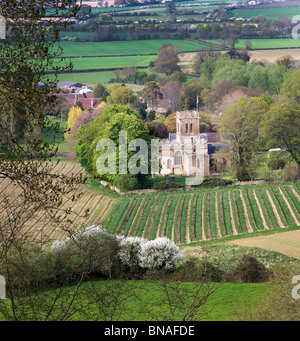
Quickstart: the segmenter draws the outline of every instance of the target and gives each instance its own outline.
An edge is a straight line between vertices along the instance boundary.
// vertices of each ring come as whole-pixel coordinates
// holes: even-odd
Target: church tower
[[[185,142],[183,141],[190,140],[194,137],[198,137],[200,136],[199,125],[199,112],[195,111],[191,112],[177,112],[176,117],[176,140],[179,142],[183,143]]]

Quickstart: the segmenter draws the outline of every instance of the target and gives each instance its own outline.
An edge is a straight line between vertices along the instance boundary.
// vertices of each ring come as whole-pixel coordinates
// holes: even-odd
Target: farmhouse
[[[68,81],[64,81],[57,84],[57,88],[61,89],[61,92],[68,93],[79,91],[81,89],[87,89],[89,88],[85,85],[81,83],[79,83]]]
[[[90,90],[86,89],[83,89],[78,92],[70,93],[64,94],[66,93],[61,93],[57,94],[57,98],[67,102],[72,106],[77,106],[80,102],[82,106],[85,109],[89,108],[94,109],[98,107],[101,102],[101,98],[95,98],[94,96],[94,92]]]

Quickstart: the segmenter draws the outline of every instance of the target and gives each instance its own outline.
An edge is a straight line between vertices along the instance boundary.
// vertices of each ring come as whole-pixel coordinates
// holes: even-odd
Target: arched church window
[[[188,124],[186,124],[186,133],[188,133]]]
[[[191,122],[190,127],[190,131],[192,134],[193,130],[193,124]]]
[[[182,156],[180,152],[179,151],[175,153],[174,158],[174,164],[177,165],[182,165]]]
[[[167,168],[170,169],[170,163],[171,165],[170,160],[171,159],[168,159],[167,162]]]

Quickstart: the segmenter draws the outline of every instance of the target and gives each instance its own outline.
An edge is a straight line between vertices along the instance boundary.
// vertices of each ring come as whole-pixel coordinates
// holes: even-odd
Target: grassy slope
[[[272,291],[274,287],[268,284],[224,283],[208,300],[203,310],[206,314],[198,320],[207,321],[230,321],[242,319],[244,313],[248,312],[250,307],[259,307],[262,303],[262,299],[267,297]],[[132,295],[123,302],[124,308],[119,318],[114,320],[121,321],[164,321],[163,315],[170,315],[166,295],[159,287],[159,282],[141,281],[132,280],[127,282],[127,293],[131,294],[135,292],[136,296]],[[80,292],[85,290],[92,285],[88,283],[84,283],[81,287],[77,296],[73,304],[73,309],[77,306],[82,307],[86,302],[86,298],[80,296]],[[108,282],[99,280],[101,281],[92,281],[95,290],[99,293]],[[77,313],[70,317],[74,321],[85,321],[90,320],[85,316]],[[88,316],[92,315],[97,316],[97,304],[88,306]],[[184,283],[183,288],[190,290],[195,290],[199,284],[195,283]],[[72,298],[72,294],[77,288],[72,286],[67,289],[70,291],[70,301]],[[43,293],[44,300],[53,295],[53,292],[49,292]],[[180,321],[180,315],[175,313],[175,321]],[[67,306],[69,302],[65,298],[63,303]],[[210,286],[216,286],[218,283],[211,283]],[[185,295],[185,305],[188,301],[187,296]],[[89,295],[89,302],[93,297]],[[57,305],[63,302],[60,299]],[[0,316],[0,322],[4,318]],[[42,312],[40,311],[40,317],[42,317]],[[150,311],[151,315],[146,312]],[[137,301],[136,297],[140,298]]]

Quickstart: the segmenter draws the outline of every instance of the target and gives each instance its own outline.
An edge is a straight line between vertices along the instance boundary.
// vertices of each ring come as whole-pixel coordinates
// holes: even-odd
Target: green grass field
[[[180,52],[192,51],[196,51],[201,50],[207,47],[194,41],[182,40],[135,40],[133,41],[120,41],[98,42],[59,42],[59,45],[63,48],[65,57],[82,56],[93,56],[122,55],[120,56],[128,55],[151,54],[156,55],[158,51],[162,46],[164,44],[170,43],[173,45],[178,47]]]
[[[148,56],[141,55],[143,56],[132,56],[110,57],[99,57],[77,58],[72,58],[73,70],[95,69],[112,68],[114,69],[119,68],[134,66],[134,67],[139,66],[148,66],[150,62],[156,59],[156,55]]]
[[[63,73],[58,74],[58,82],[68,81],[75,82],[81,82],[88,85],[91,85],[99,83],[105,84],[109,82],[111,80],[113,73],[113,71],[96,71],[98,72],[93,72]]]
[[[71,58],[74,65],[73,69],[77,70],[109,68],[121,68],[131,66],[147,66],[151,60],[155,60],[159,48],[164,44],[170,43],[178,47],[179,51],[183,52],[192,51],[198,51],[207,49],[208,47],[195,41],[181,40],[143,40],[139,41],[127,41],[105,42],[62,42],[58,43],[63,47],[64,52],[64,56],[68,57],[83,56],[91,56],[88,58]],[[113,71],[96,71],[92,72],[64,73],[57,75],[60,82],[67,80],[69,81],[82,82],[88,84],[95,84],[99,82],[106,84],[112,78]],[[277,49],[300,48],[300,40],[290,39],[250,39],[253,49]],[[236,48],[243,49],[245,45],[243,40],[239,40],[236,45]],[[220,44],[219,40],[209,40],[208,42]],[[133,56],[124,56],[129,54],[133,54]],[[153,54],[144,56],[142,54]],[[104,57],[110,55],[114,57]],[[95,56],[104,56],[98,58]]]
[[[296,15],[300,15],[300,7],[299,6],[295,7],[290,7],[270,8],[266,8],[240,9],[228,11],[228,13],[230,17],[243,18],[250,18],[254,16],[260,15],[264,15],[267,19],[271,19],[273,20],[277,19],[278,15],[283,15],[289,18],[289,19],[293,19],[291,18]]]
[[[126,282],[125,287],[120,286],[120,282],[114,281],[97,280],[85,283],[81,286],[72,304],[71,310],[75,314],[69,314],[68,321],[87,321],[106,320],[98,316],[99,312],[99,295],[109,287],[113,296],[120,287],[122,295],[118,298],[120,303],[115,305],[114,297],[107,296],[103,304],[107,304],[111,301],[111,305],[106,306],[106,313],[113,315],[112,321],[166,321],[167,317],[171,318],[170,308],[168,304],[168,296],[159,281],[130,280]],[[274,285],[266,284],[224,283],[221,287],[216,290],[208,299],[204,306],[199,310],[198,321],[230,321],[246,319],[249,309],[258,308],[262,305],[263,299],[268,297],[274,291]],[[195,293],[200,284],[187,282],[180,285],[180,290],[185,299],[183,303],[186,307],[191,302],[193,293]],[[77,290],[76,286],[65,287],[64,294],[56,301],[56,307],[64,306],[67,307],[73,298],[73,293]],[[55,292],[51,291],[42,293],[43,304],[55,296]],[[183,309],[175,309],[174,321],[181,321],[183,317]],[[216,287],[218,283],[209,283],[201,289],[199,296],[207,294],[207,285],[212,288]],[[42,321],[46,314],[41,308],[36,314],[36,318]],[[6,300],[1,303],[9,306],[9,301]],[[5,319],[0,315],[0,322]],[[56,308],[54,308],[53,314],[56,314]],[[169,295],[176,294],[169,291]],[[176,304],[175,299],[171,303]]]

